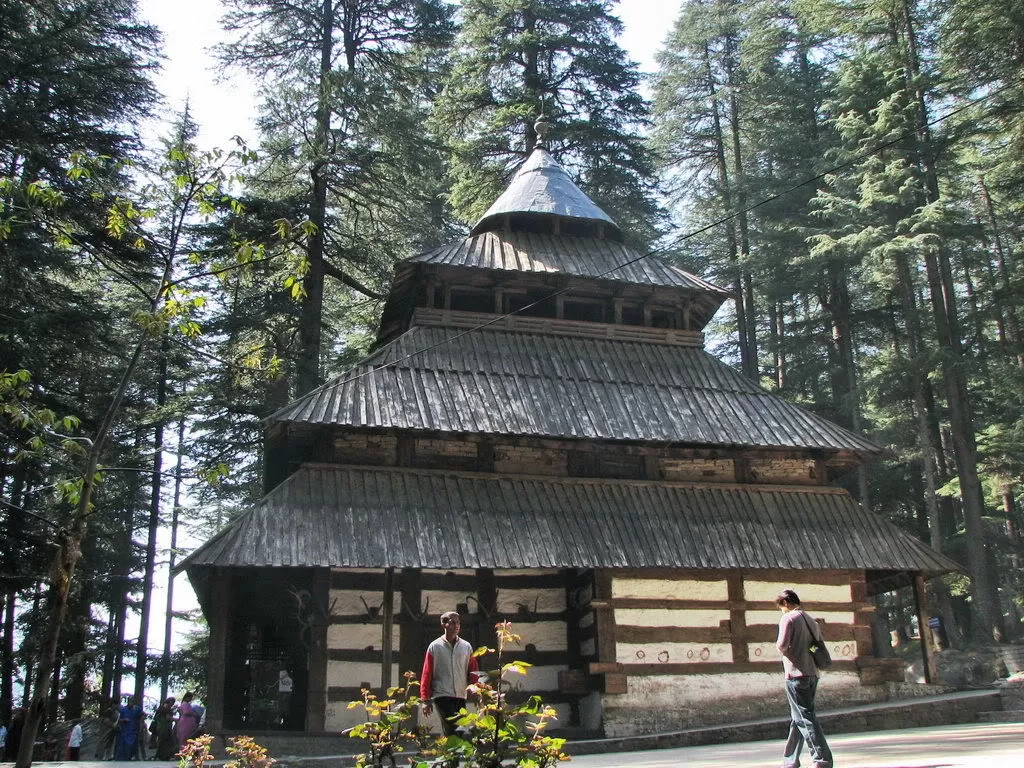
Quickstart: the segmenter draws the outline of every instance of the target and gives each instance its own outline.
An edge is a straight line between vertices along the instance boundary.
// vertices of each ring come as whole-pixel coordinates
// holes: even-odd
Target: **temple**
[[[207,723],[212,730],[340,732],[356,722],[346,706],[365,687],[393,686],[405,670],[419,671],[426,644],[439,634],[438,614],[458,609],[469,642],[493,645],[493,624],[509,618],[524,641],[516,656],[534,665],[512,695],[539,694],[558,709],[560,726],[570,732],[612,736],[685,728],[783,713],[774,596],[782,587],[794,587],[820,622],[836,663],[820,685],[819,707],[888,698],[888,682],[903,681],[902,665],[875,658],[872,595],[928,579],[958,566],[860,505],[832,481],[880,453],[878,445],[766,391],[705,351],[703,329],[730,294],[699,277],[628,248],[617,224],[582,192],[543,146],[538,147],[466,238],[398,263],[373,352],[354,369],[288,405],[266,422],[265,496],[183,562],[211,626]]]

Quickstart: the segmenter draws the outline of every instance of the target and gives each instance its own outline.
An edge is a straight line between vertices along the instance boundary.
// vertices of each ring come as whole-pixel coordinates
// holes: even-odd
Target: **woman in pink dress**
[[[187,741],[194,735],[198,728],[200,715],[194,711],[192,702],[195,696],[193,692],[190,691],[185,693],[179,707],[179,715],[177,723],[175,727],[175,734],[177,742],[180,747],[184,747]]]

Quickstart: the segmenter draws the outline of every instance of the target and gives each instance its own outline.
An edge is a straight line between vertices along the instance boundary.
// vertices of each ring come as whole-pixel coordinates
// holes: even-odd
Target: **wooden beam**
[[[387,567],[384,572],[384,584],[382,608],[383,619],[382,624],[382,659],[381,686],[385,693],[393,686],[392,675],[393,654],[392,639],[392,634],[394,623],[394,567]]]
[[[746,610],[739,605],[745,605],[743,578],[741,571],[730,572],[727,578],[728,597],[731,604],[738,607],[730,609],[729,629],[731,634],[732,658],[734,662],[748,661],[749,657],[748,636],[746,622]]]
[[[421,609],[422,590],[420,569],[404,568],[401,573],[400,583],[403,609],[409,612],[408,620],[400,621],[399,656],[400,673],[411,671],[418,680],[421,671],[425,646],[423,635],[423,622],[414,616]]]
[[[612,573],[604,568],[594,572],[594,583],[595,603],[601,603],[595,609],[595,624],[597,636],[597,649],[598,661],[602,663],[616,663],[616,626],[614,609],[610,604],[609,600],[612,588]]]
[[[211,575],[212,583],[209,619],[210,628],[209,651],[207,662],[207,727],[210,732],[216,734],[223,730],[225,714],[225,686],[228,632],[230,614],[231,570],[215,568]]]
[[[330,595],[331,573],[330,568],[318,568],[313,575],[312,592],[314,604],[322,608],[324,614],[311,624],[310,633],[306,729],[310,733],[324,733],[326,726],[328,647],[327,633],[330,615]]]

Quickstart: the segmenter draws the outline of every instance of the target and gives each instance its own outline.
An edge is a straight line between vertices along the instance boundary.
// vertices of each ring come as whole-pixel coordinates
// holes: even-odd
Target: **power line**
[[[730,213],[698,229],[685,233],[664,245],[650,250],[634,258],[618,264],[590,277],[599,279],[619,270],[666,251],[694,237],[777,200],[843,169],[899,143],[923,130],[927,129],[961,113],[1019,84],[1012,81],[981,96],[928,121],[923,122],[891,139],[872,148],[855,154],[849,159],[742,209]],[[300,399],[307,399],[312,395],[330,388],[343,386],[364,377],[398,365],[420,355],[454,342],[470,334],[487,328],[508,318],[526,311],[570,291],[570,287],[565,287],[512,311],[500,315],[435,343],[414,351],[398,359],[353,375],[340,381],[330,381],[312,390]],[[288,405],[268,416],[268,420],[292,406]]]

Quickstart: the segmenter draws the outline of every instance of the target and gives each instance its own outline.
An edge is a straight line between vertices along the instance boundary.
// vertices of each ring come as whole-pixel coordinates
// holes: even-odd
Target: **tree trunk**
[[[14,653],[14,626],[18,591],[12,586],[7,589],[4,611],[2,647],[0,651],[2,655],[2,669],[0,669],[0,723],[9,723],[13,705]]]
[[[328,163],[328,139],[330,128],[331,79],[333,51],[334,13],[332,0],[324,0],[321,12],[320,49],[320,62],[314,138],[312,150],[313,158],[310,170],[311,181],[310,222],[314,228],[307,239],[308,270],[303,279],[304,298],[301,308],[298,333],[299,351],[296,369],[296,395],[301,396],[320,386],[320,356],[322,336],[325,265],[325,235],[328,189],[327,167]],[[345,51],[350,61],[350,71],[354,66],[354,49]]]
[[[134,694],[138,702],[143,703],[147,677],[148,659],[148,640],[157,553],[158,536],[159,532],[163,482],[162,470],[163,458],[164,422],[161,415],[154,426],[153,461],[150,483],[150,498],[147,542],[140,624],[136,650],[136,670]],[[161,344],[158,365],[156,401],[157,410],[160,414],[167,402],[169,337],[165,331]]]
[[[736,232],[732,221],[727,221],[723,225],[729,259],[733,267],[733,296],[735,308],[741,367],[745,374],[755,366],[749,358],[747,319],[745,310],[744,289],[738,251]],[[711,63],[710,52],[705,44],[703,53],[708,87],[712,103],[716,165],[724,208],[728,211],[732,211],[732,195],[730,185],[730,175],[725,148],[725,139],[720,114],[720,103]]]
[[[185,440],[186,420],[183,415],[179,421],[178,430],[172,513],[165,613],[164,642],[161,669],[161,701],[166,700],[169,692],[169,675],[173,625],[174,569],[176,561],[181,491],[183,480],[183,458],[185,450]]]
[[[977,465],[977,450],[971,405],[964,368],[969,363],[964,359],[951,265],[947,250],[941,246],[926,251],[925,264],[938,341],[943,351],[942,365],[954,454],[963,503],[968,561],[972,577],[972,604],[978,619],[979,637],[1001,641],[1004,633],[999,598],[989,570],[983,527],[984,503]],[[920,65],[911,6],[906,1],[903,6],[903,21],[906,29],[908,69],[918,108],[917,156],[924,176],[927,203],[939,201],[940,193],[933,146],[927,122],[926,94],[920,84]]]
[[[736,215],[739,232],[740,287],[745,319],[744,334],[740,340],[745,352],[741,356],[744,374],[754,382],[759,379],[756,327],[756,313],[752,278],[747,262],[750,257],[750,245],[745,176],[741,140],[741,111],[737,93],[738,43],[733,35],[727,35],[725,45],[726,68],[728,79],[728,114],[733,167],[732,171],[733,183],[736,195]]]

